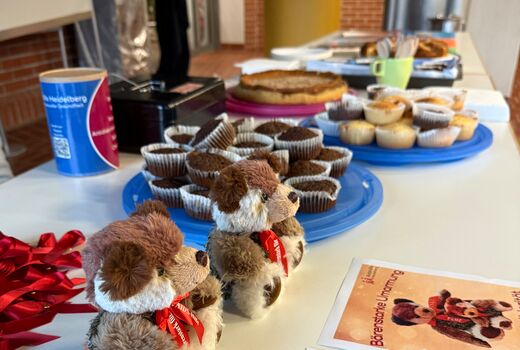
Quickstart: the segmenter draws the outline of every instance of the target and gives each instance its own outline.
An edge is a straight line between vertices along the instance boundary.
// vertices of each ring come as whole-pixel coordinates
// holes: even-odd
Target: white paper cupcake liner
[[[185,161],[187,172],[189,178],[193,183],[203,187],[210,188],[213,183],[214,179],[220,174],[220,171],[207,171],[196,169],[189,165],[189,161]],[[217,154],[222,156],[234,163],[239,161],[243,158],[237,154],[232,152],[226,151],[219,149],[211,148],[207,150],[208,153]]]
[[[322,112],[314,116],[314,119],[319,128],[322,130],[324,135],[330,136],[339,137],[340,131],[340,127],[339,129],[340,123],[342,121],[337,121],[329,120],[328,113],[326,112]]]
[[[427,103],[415,103],[413,109],[413,124],[421,128],[421,130],[426,130],[447,127],[454,116],[454,112],[449,108],[433,104]]]
[[[303,140],[291,141],[279,140],[279,136],[275,136],[274,140],[276,149],[285,149],[289,151],[290,161],[303,160],[309,160],[313,159],[318,156],[322,146],[323,140],[323,132],[319,129],[311,128],[307,128],[318,136],[312,138]]]
[[[163,188],[153,184],[154,179],[147,182],[151,191],[155,198],[165,203],[167,207],[174,208],[183,208],[183,202],[181,196],[180,188]]]
[[[329,102],[325,103],[325,107],[330,121],[340,122],[345,121],[358,119],[362,117],[363,111],[363,104],[360,99],[354,96],[347,94],[343,94],[341,100],[342,101],[337,101]],[[342,118],[335,119],[333,115],[334,113],[338,113]]]
[[[457,126],[461,128],[461,130],[457,138],[457,141],[466,141],[472,138],[477,127],[479,123],[478,117],[478,113],[473,110],[462,110],[455,113],[457,115],[462,115],[473,120],[473,123],[465,123],[461,125],[457,125],[454,118],[450,124],[453,126]]]
[[[354,145],[366,145],[370,144],[374,141],[375,137],[375,125],[370,128],[356,128],[350,127],[347,123],[340,126],[340,138],[342,142],[347,144]]]
[[[416,139],[416,135],[413,129],[410,127],[410,132],[403,131],[399,132],[382,128],[380,127],[376,127],[376,141],[379,147],[390,149],[406,149],[411,148],[414,146]]]
[[[269,122],[279,122],[290,125],[291,127],[298,126],[298,122],[288,118],[275,118],[271,119],[267,119],[260,121],[257,120],[254,131],[257,133],[260,133],[255,129],[260,126]],[[270,135],[267,136],[274,137],[282,132]]]
[[[336,178],[341,177],[346,171],[351,161],[353,156],[353,152],[348,149],[349,148],[334,146],[328,146],[323,148],[334,150],[339,152],[343,154],[343,157],[335,160],[330,161],[324,160],[318,160],[321,162],[325,162],[331,164],[330,176]]]
[[[252,117],[245,117],[247,118],[243,118],[243,123],[235,127],[238,134],[239,133],[245,133],[254,132],[255,126],[255,119]]]
[[[383,110],[385,109],[374,108],[369,105],[372,103],[366,103],[364,109],[365,119],[369,122],[375,125],[382,125],[391,123],[399,120],[402,116],[405,110],[406,106],[401,103],[395,108]]]
[[[199,131],[200,127],[196,126],[175,125],[167,128],[164,132],[163,136],[164,138],[166,143],[175,144],[181,144],[171,139],[171,136],[185,134],[192,135],[192,137]]]
[[[185,145],[162,143],[155,143],[141,147],[141,153],[145,160],[149,172],[156,176],[164,178],[185,176],[186,172],[186,165],[185,167],[187,152],[191,151],[191,147]],[[182,153],[160,154],[151,153],[150,152],[162,148],[179,148],[184,150],[186,152]]]
[[[235,153],[241,156],[247,156],[258,150],[265,151],[269,152],[273,150],[274,146],[274,142],[272,138],[266,135],[257,133],[250,132],[248,133],[241,133],[236,136],[235,142],[233,146],[228,147],[227,151]],[[242,147],[235,147],[234,145],[238,144],[243,142],[259,142],[264,144],[267,146],[259,147],[252,148],[250,147],[246,148]]]
[[[293,191],[297,193],[300,199],[300,211],[304,212],[313,213],[323,212],[328,210],[335,206],[337,198],[341,189],[341,184],[337,179],[325,176],[302,176],[300,177],[293,177],[284,181],[284,184],[290,187]],[[301,191],[291,186],[294,184],[309,181],[320,181],[322,180],[326,180],[334,183],[336,187],[336,191],[332,195],[327,192],[321,191]]]
[[[148,170],[146,164],[141,171],[141,173],[143,176],[146,182],[148,183],[149,181],[163,179],[160,177],[156,176],[153,174]]]
[[[200,190],[204,190],[207,188],[192,184],[180,187],[180,192],[184,208],[187,215],[200,220],[210,221],[212,220],[211,211],[211,201],[209,198],[199,195],[191,193]]]
[[[460,132],[460,127],[453,126],[449,126],[449,127],[437,129],[434,129],[422,132],[417,132],[417,143],[419,147],[430,148],[438,148],[449,147],[454,143],[458,136]]]
[[[220,124],[207,135],[206,135],[204,139],[198,143],[194,145],[192,140],[189,145],[198,150],[199,149],[216,148],[225,150],[233,143],[236,135],[233,125],[229,121],[229,119],[226,113],[223,113],[214,119],[221,119],[222,121]]]

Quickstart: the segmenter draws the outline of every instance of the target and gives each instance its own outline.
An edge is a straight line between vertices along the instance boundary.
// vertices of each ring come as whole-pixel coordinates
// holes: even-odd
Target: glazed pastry
[[[365,119],[369,122],[376,125],[382,125],[392,123],[400,119],[403,115],[404,111],[406,107],[403,103],[397,101],[393,102],[379,101],[375,101],[369,103],[364,106]]]
[[[341,141],[347,144],[354,145],[366,145],[370,144],[374,141],[375,133],[375,126],[367,121],[361,120],[356,120],[347,123],[340,126],[340,137]]]
[[[381,97],[377,100],[379,101],[388,102],[395,104],[401,103],[405,105],[405,109],[403,113],[403,118],[411,118],[413,115],[412,109],[413,105],[411,100],[410,100],[403,94],[391,94],[387,95],[383,92]]]
[[[411,127],[405,124],[400,122],[394,123],[376,127],[376,141],[379,147],[393,149],[407,149],[413,147],[416,138],[416,134],[415,130]]]
[[[468,110],[456,112],[450,124],[452,126],[456,126],[462,128],[457,138],[457,141],[466,141],[472,138],[476,129],[478,125],[478,115],[476,111]]]

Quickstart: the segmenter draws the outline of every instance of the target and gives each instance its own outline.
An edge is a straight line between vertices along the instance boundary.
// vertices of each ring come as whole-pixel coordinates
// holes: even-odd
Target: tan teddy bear
[[[92,322],[88,336],[88,349],[94,350],[113,349],[214,349],[222,331],[222,301],[219,281],[209,275],[210,262],[206,253],[183,245],[183,236],[177,227],[170,219],[165,206],[159,201],[147,201],[128,219],[112,223],[91,237],[82,253],[87,280],[87,297],[100,308],[100,312]]]
[[[230,298],[239,310],[248,317],[257,318],[265,315],[266,311],[280,296],[287,276],[301,261],[304,247],[303,230],[293,217],[299,206],[299,197],[286,186],[282,184],[267,162],[263,160],[242,160],[223,169],[211,188],[212,212],[215,226],[208,239],[207,250],[212,262],[212,271],[224,282],[225,296]],[[282,236],[277,236],[276,231]]]

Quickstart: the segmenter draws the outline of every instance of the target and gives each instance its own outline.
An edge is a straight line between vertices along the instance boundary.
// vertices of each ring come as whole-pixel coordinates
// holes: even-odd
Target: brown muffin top
[[[245,142],[241,142],[234,145],[234,147],[239,148],[258,148],[268,146],[265,144],[260,142],[250,141],[243,141]]]
[[[215,129],[219,126],[222,121],[221,119],[214,119],[207,122],[201,126],[199,130],[195,135],[192,141],[192,144],[195,145],[199,144],[202,141]]]
[[[321,191],[326,192],[332,195],[336,190],[336,185],[332,181],[324,180],[312,180],[310,181],[306,181],[298,183],[291,184],[292,187],[301,191],[306,192],[317,191]]]
[[[277,134],[283,132],[287,130],[292,127],[290,125],[282,122],[276,121],[272,121],[263,124],[259,126],[255,129],[255,131],[262,134],[271,135]]]
[[[205,171],[217,171],[222,169],[229,165],[233,162],[219,154],[208,153],[206,152],[193,151],[188,154],[187,159],[191,167],[197,169]]]
[[[346,156],[342,153],[336,150],[327,148],[322,148],[320,153],[316,159],[318,160],[327,161],[331,161],[343,158]]]
[[[278,138],[279,140],[288,141],[296,141],[310,139],[318,136],[316,133],[306,128],[300,127],[291,127],[291,128],[281,134]]]
[[[372,108],[380,109],[385,110],[389,110],[397,108],[401,103],[399,101],[395,101],[389,102],[391,101],[385,101],[379,100],[371,103],[368,106]]]
[[[187,134],[175,134],[173,135],[169,135],[170,139],[180,144],[188,144],[191,140],[193,137],[193,135]]]
[[[325,167],[307,160],[299,160],[290,164],[289,173],[288,171],[287,177],[303,176],[310,175],[317,175],[322,173],[325,169]]]
[[[164,147],[166,148],[161,148],[150,151],[149,152],[149,153],[158,154],[171,154],[186,153],[186,151],[180,148],[168,148]]]
[[[189,183],[184,179],[180,178],[169,178],[167,179],[161,179],[153,180],[152,183],[154,185],[161,188],[178,188],[187,184]]]

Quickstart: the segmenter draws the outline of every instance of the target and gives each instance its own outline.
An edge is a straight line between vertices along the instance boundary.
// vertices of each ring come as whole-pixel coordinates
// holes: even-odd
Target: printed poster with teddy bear
[[[421,269],[371,260],[356,260],[352,264],[340,290],[319,341],[321,345],[350,350],[365,349],[412,350],[441,349],[468,349],[489,348],[497,350],[520,350],[520,283],[491,280],[477,277]]]

